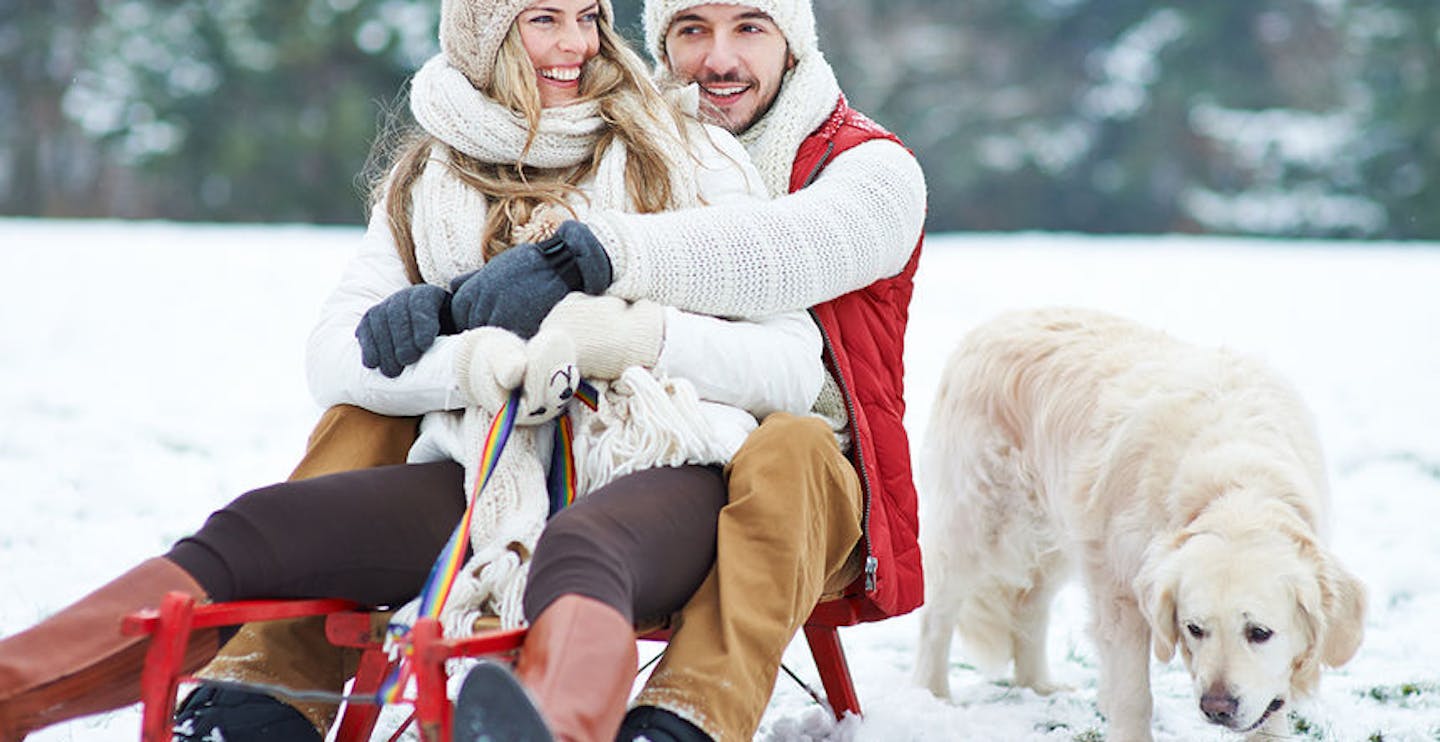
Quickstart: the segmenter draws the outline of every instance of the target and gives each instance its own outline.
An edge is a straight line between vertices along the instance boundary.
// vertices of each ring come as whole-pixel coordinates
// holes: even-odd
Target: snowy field
[[[308,398],[302,375],[303,338],[360,234],[350,228],[186,226],[146,223],[0,221],[0,560],[0,634],[16,632],[141,559],[162,551],[239,492],[285,477],[319,411]],[[1335,496],[1335,550],[1371,591],[1365,643],[1349,666],[1326,673],[1319,695],[1292,711],[1297,740],[1440,740],[1440,435],[1440,246],[1165,238],[1100,238],[1048,235],[942,235],[931,237],[920,270],[908,340],[909,427],[918,445],[942,363],[963,331],[1003,309],[1061,303],[1103,308],[1136,318],[1200,343],[1221,344],[1262,357],[1294,381],[1313,407],[1329,457]],[[1073,588],[1061,593],[1050,638],[1055,676],[1075,689],[1046,699],[976,674],[957,651],[951,659],[954,700],[942,703],[909,684],[917,626],[914,615],[842,631],[866,717],[835,726],[790,679],[782,677],[758,738],[770,740],[1101,740],[1103,727],[1095,709],[1096,655],[1086,636],[1084,596]],[[1157,740],[1231,740],[1202,723],[1179,661],[1154,668]],[[138,739],[139,714],[134,709],[82,720],[35,735],[32,740],[122,741]],[[802,641],[787,654],[787,664],[805,679],[815,675]]]

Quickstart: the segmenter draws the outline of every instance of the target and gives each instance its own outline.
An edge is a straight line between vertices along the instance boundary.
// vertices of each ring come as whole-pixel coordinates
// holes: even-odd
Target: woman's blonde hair
[[[670,168],[675,166],[654,139],[657,132],[675,132],[686,146],[692,121],[662,95],[648,76],[639,57],[614,30],[610,20],[602,15],[598,21],[599,51],[583,68],[579,99],[596,101],[605,124],[590,160],[568,169],[543,169],[524,166],[519,162],[487,164],[447,146],[414,124],[397,136],[383,136],[376,151],[392,151],[391,166],[378,171],[371,190],[371,204],[384,200],[392,234],[412,284],[421,282],[411,225],[411,198],[414,184],[435,152],[449,152],[444,163],[457,177],[487,197],[487,215],[479,246],[486,261],[511,246],[515,227],[526,225],[537,208],[548,204],[574,213],[566,199],[581,193],[578,187],[595,169],[609,147],[618,139],[627,149],[625,176],[627,197],[640,213],[653,213],[673,207],[677,199],[671,188]],[[525,150],[532,144],[543,111],[533,66],[522,44],[518,24],[513,23],[499,51],[489,88],[481,92],[528,121],[530,134]]]

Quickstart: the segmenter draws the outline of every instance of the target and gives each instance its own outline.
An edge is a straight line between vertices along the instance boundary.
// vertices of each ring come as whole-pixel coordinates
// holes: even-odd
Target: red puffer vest
[[[914,276],[923,242],[923,234],[901,273],[811,308],[825,338],[826,362],[845,396],[852,439],[849,457],[859,475],[865,498],[862,540],[866,549],[865,573],[847,589],[845,597],[821,605],[816,617],[839,625],[876,620],[909,612],[923,602],[923,580],[918,538],[917,496],[912,476],[908,437],[903,425],[903,349]],[[849,106],[843,96],[829,119],[799,145],[789,185],[791,193],[810,184],[833,158],[852,147],[879,138],[902,144],[897,137]]]

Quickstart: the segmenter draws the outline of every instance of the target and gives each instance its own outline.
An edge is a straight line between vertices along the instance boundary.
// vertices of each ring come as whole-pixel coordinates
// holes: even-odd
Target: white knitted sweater
[[[611,258],[616,280],[608,293],[628,299],[646,298],[687,310],[722,316],[751,317],[814,306],[900,272],[921,236],[926,212],[926,185],[918,162],[904,147],[887,140],[869,141],[834,157],[811,186],[785,196],[793,162],[801,142],[832,114],[840,94],[828,65],[818,54],[811,54],[785,77],[780,96],[761,122],[740,136],[775,200],[643,215],[610,210],[593,211],[586,219]],[[704,280],[676,280],[698,274]]]

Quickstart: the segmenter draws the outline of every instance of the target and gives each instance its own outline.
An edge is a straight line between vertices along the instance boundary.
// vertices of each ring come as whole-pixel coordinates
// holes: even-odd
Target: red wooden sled
[[[374,697],[392,666],[368,612],[346,600],[287,600],[197,604],[192,597],[178,592],[166,595],[159,609],[136,612],[125,619],[121,630],[127,635],[151,637],[142,680],[142,742],[170,742],[177,694],[185,651],[192,630],[260,621],[326,615],[326,637],[335,645],[362,649],[362,656],[350,697]],[[428,618],[419,620],[409,633],[416,685],[413,716],[426,742],[452,742],[452,708],[446,692],[445,660],[452,658],[513,655],[523,641],[525,629],[484,631],[465,638],[444,639],[438,621]],[[860,707],[837,628],[860,622],[851,605],[842,599],[819,604],[803,628],[833,714],[840,720],[847,713],[860,714]],[[369,738],[379,715],[380,706],[351,700],[342,708],[336,742],[363,742]],[[655,632],[639,639],[668,640],[668,632]]]

